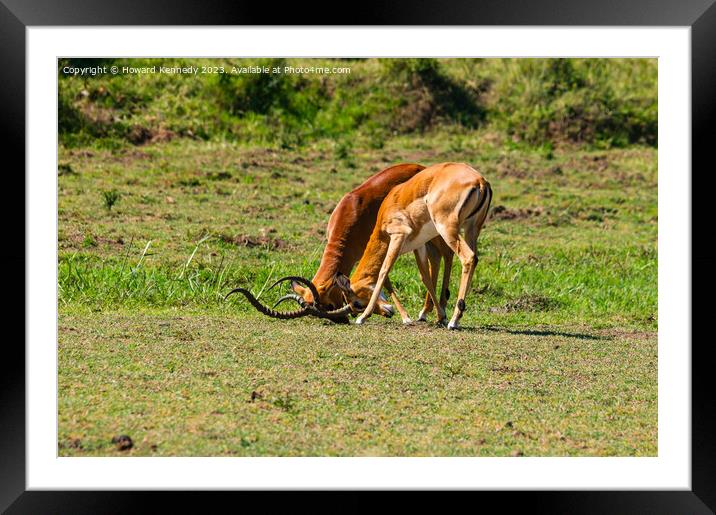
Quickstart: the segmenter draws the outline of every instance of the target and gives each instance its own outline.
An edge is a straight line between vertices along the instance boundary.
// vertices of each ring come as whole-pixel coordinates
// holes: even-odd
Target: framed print
[[[632,4],[611,10],[586,3],[543,3],[530,9],[456,7],[449,15],[426,8],[359,12],[352,28],[317,18],[304,27],[284,12],[265,27],[263,8],[222,4],[210,12],[190,2],[168,13],[153,2],[131,9],[107,1],[90,10],[70,2],[5,3],[0,9],[7,86],[3,98],[4,141],[24,166],[24,255],[9,249],[7,264],[25,264],[25,349],[16,348],[5,376],[3,502],[11,514],[40,511],[81,512],[99,504],[127,510],[149,496],[163,501],[183,490],[221,490],[227,496],[250,490],[469,490],[496,497],[522,491],[518,499],[560,511],[710,512],[713,507],[713,400],[706,382],[706,347],[693,331],[708,303],[692,302],[692,276],[707,277],[712,258],[693,235],[708,234],[703,169],[712,133],[716,9],[709,2]]]

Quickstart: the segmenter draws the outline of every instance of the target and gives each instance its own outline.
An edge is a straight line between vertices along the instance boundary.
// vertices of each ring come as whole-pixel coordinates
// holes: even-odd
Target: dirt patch
[[[291,245],[286,241],[282,239],[272,237],[267,234],[264,234],[257,236],[242,234],[237,236],[220,235],[219,238],[223,242],[249,248],[260,247],[266,247],[270,250],[278,250],[291,248]]]
[[[59,449],[73,449],[82,450],[83,446],[82,441],[78,438],[70,438],[59,442]]]
[[[528,368],[512,367],[505,365],[501,365],[499,366],[495,366],[490,368],[491,371],[500,373],[504,374],[527,373],[535,372],[540,370],[532,368]],[[512,427],[512,423],[508,421],[507,427]]]
[[[656,331],[623,330],[619,329],[606,329],[597,331],[598,334],[617,339],[624,339],[645,341],[657,338],[658,334]]]
[[[69,151],[69,155],[76,157],[86,158],[90,158],[95,156],[95,153],[89,150],[83,149],[70,149]]]
[[[501,161],[495,168],[495,174],[499,177],[506,177],[523,178],[527,177],[526,166],[517,167],[514,163],[507,161]]]
[[[581,213],[580,218],[589,221],[603,222],[608,216],[612,216],[616,215],[619,211],[615,208],[607,207],[601,207],[599,208],[590,210],[589,212]]]
[[[321,171],[319,167],[311,166],[307,166],[307,163],[313,163],[323,160],[324,156],[321,152],[313,151],[307,151],[299,155],[287,150],[263,149],[254,149],[242,152],[241,158],[236,161],[236,167],[244,170],[253,169],[257,171],[277,171],[280,173],[287,171],[299,169],[303,173],[315,172]]]
[[[571,158],[565,163],[568,168],[578,170],[582,170],[592,172],[603,172],[610,167],[610,157],[605,154],[597,154],[595,155],[591,155],[575,157]]]
[[[79,110],[88,122],[94,125],[101,126],[108,126],[116,122],[120,119],[116,111],[112,109],[103,107],[93,102],[80,102],[78,106]]]
[[[207,176],[208,179],[214,181],[228,180],[232,178],[232,174],[230,172],[226,171],[221,171],[217,172],[210,172]]]
[[[379,157],[383,164],[375,167],[375,170],[371,170],[366,173],[362,171],[356,175],[356,180],[364,180],[373,174],[397,163],[418,163],[427,164],[443,160],[447,161],[449,159],[442,159],[445,154],[442,150],[409,150],[399,153],[392,153],[386,152]]]
[[[150,141],[153,143],[162,142],[166,142],[172,140],[176,135],[174,132],[168,129],[160,127],[154,131]]]
[[[107,237],[99,236],[95,238],[98,244],[110,246],[115,247],[123,247],[125,243],[123,237],[120,236],[111,238]]]
[[[119,163],[131,164],[137,160],[141,160],[148,161],[152,159],[151,155],[137,149],[131,149],[133,150],[126,149],[119,153],[112,154],[106,159]]]
[[[126,451],[132,448],[134,444],[131,438],[127,435],[119,435],[112,438],[112,443],[116,445],[117,450],[122,451]]]
[[[195,187],[200,186],[203,184],[201,180],[199,178],[195,177],[189,177],[191,178],[183,179],[177,181],[177,185],[187,187]]]
[[[69,163],[62,163],[58,164],[58,174],[59,176],[66,175],[77,175],[77,174]]]
[[[122,248],[125,242],[121,236],[113,237],[100,236],[76,230],[70,233],[63,233],[58,239],[58,245],[59,249],[85,249],[96,248],[102,246],[108,246],[117,249]]]
[[[509,208],[503,205],[497,205],[490,211],[490,220],[518,220],[541,216],[545,213],[544,207],[528,208]]]
[[[636,159],[651,160],[656,159],[648,153],[624,151],[617,154],[601,154],[571,158],[563,165],[566,169],[590,173],[591,177],[586,180],[586,185],[601,187],[612,187],[610,183],[615,182],[625,186],[638,186],[656,182],[656,174],[653,175],[635,171],[628,159]]]
[[[172,131],[162,127],[155,129],[146,127],[139,125],[132,126],[127,135],[127,139],[132,143],[136,145],[142,145],[148,143],[168,142],[177,135]]]
[[[542,311],[549,311],[559,306],[559,302],[555,299],[551,299],[540,295],[526,294],[508,302],[500,307],[494,307],[490,308],[490,312],[495,313],[505,313],[521,311],[537,312]]]

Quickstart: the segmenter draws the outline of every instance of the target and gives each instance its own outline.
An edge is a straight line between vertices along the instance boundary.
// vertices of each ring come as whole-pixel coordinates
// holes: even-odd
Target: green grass
[[[191,306],[223,313],[253,310],[241,302],[229,306],[221,300],[227,290],[239,284],[258,293],[272,278],[297,273],[311,277],[320,260],[328,214],[343,193],[380,168],[399,161],[440,162],[455,154],[437,138],[394,142],[382,150],[356,150],[351,167],[335,160],[333,149],[316,147],[308,151],[271,151],[228,144],[172,143],[141,148],[128,155],[97,150],[92,156],[64,148],[59,157],[78,172],[60,177],[60,304],[93,309]],[[467,147],[460,153],[492,181],[495,191],[493,218],[487,224],[479,243],[480,258],[469,317],[482,323],[575,323],[606,327],[656,328],[656,151],[648,148],[606,151],[569,151],[547,159],[537,153],[520,150],[499,150],[476,139],[472,150]],[[408,308],[417,312],[424,292],[411,255],[401,256],[391,276]],[[101,191],[118,191],[121,199],[111,211],[105,208]],[[512,310],[512,303],[527,305],[535,299],[549,310]],[[456,263],[451,281],[457,285],[460,266]]]
[[[86,315],[60,314],[59,451],[62,456],[268,456],[416,456],[656,456],[656,337],[653,333],[575,328],[567,330],[533,327],[528,330],[483,325],[455,333],[425,325],[404,328],[393,321],[377,320],[366,326],[336,326],[312,320],[284,323],[250,314],[239,316],[212,316],[176,309],[158,313],[118,312]],[[129,451],[117,451],[110,438],[119,434],[128,434],[136,445]]]
[[[59,155],[59,453],[64,456],[111,455],[655,455],[657,438],[657,243],[656,150],[648,147],[602,150],[573,148],[555,151],[500,145],[486,132],[456,142],[449,133],[437,132],[421,137],[397,137],[380,148],[358,144],[338,148],[328,141],[302,149],[271,149],[233,143],[176,141],[133,147],[132,151],[61,147]],[[482,171],[494,187],[493,213],[478,243],[480,258],[461,333],[428,325],[404,328],[398,319],[370,318],[365,327],[332,325],[315,319],[284,322],[265,319],[239,298],[224,303],[222,295],[235,286],[248,287],[268,302],[282,293],[262,291],[271,280],[288,273],[311,276],[320,260],[328,214],[343,194],[374,172],[399,161],[439,162],[458,157]],[[412,256],[401,256],[391,277],[412,316],[418,313],[424,294]],[[119,434],[131,435],[135,448],[118,452],[110,440]],[[116,191],[119,199],[110,210],[105,206],[104,191]],[[460,266],[456,264],[451,283],[456,290]]]
[[[351,66],[350,75],[260,75],[183,77],[163,75],[59,77],[58,227],[59,321],[59,453],[63,456],[250,456],[297,455],[648,456],[657,455],[657,61],[653,59],[559,59],[315,60],[289,59],[286,65]],[[404,328],[398,319],[369,318],[365,326],[340,326],[316,319],[280,321],[264,318],[241,298],[223,299],[228,290],[242,285],[268,303],[286,292],[266,288],[282,275],[312,276],[321,258],[328,216],[342,195],[376,172],[399,162],[465,161],[485,175],[495,190],[491,213],[478,243],[479,261],[459,333],[427,323]],[[425,294],[412,254],[397,261],[390,278],[411,315],[417,315]],[[270,60],[139,60],[131,65],[212,65],[281,64]],[[133,439],[133,449],[118,450],[111,439],[124,433]],[[450,282],[455,293],[461,268],[456,260]],[[60,60],[60,64],[89,65],[103,60]]]

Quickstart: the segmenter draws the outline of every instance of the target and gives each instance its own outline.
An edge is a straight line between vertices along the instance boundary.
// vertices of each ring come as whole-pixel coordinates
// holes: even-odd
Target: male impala
[[[461,260],[462,272],[456,306],[447,328],[456,329],[465,309],[465,299],[477,261],[476,244],[490,206],[492,191],[490,185],[476,170],[463,163],[443,163],[426,168],[407,181],[393,188],[382,203],[375,226],[364,253],[351,279],[350,290],[345,292],[351,301],[368,302],[365,309],[356,320],[356,324],[362,324],[372,313],[379,299],[380,291],[397,257],[412,250],[417,250],[416,256],[421,277],[437,310],[439,322],[443,323],[446,317],[445,308],[437,301],[434,283],[428,273],[424,244],[439,235]],[[459,234],[462,227],[465,231],[464,237]]]
[[[329,220],[327,231],[328,240],[318,269],[312,280],[294,276],[280,278],[274,285],[286,280],[291,280],[294,293],[281,298],[273,307],[285,300],[292,299],[300,304],[301,309],[291,312],[279,312],[262,305],[251,293],[240,287],[229,293],[240,292],[262,313],[275,318],[288,319],[311,315],[342,322],[347,321],[347,314],[353,310],[345,301],[344,291],[350,290],[350,282],[347,276],[360,258],[371,235],[381,203],[393,187],[407,180],[426,168],[418,164],[400,164],[388,168],[372,176],[362,184],[344,196],[334,210]],[[436,285],[440,258],[444,257],[445,265],[441,300],[444,308],[448,295],[447,286],[452,260],[452,251],[439,237],[433,242],[428,242],[424,253],[428,255],[431,278]],[[410,323],[410,319],[386,276],[385,285],[405,324]],[[380,297],[377,302],[378,312],[386,316],[393,315],[393,307]],[[432,299],[428,296],[421,314],[422,320],[432,308]]]

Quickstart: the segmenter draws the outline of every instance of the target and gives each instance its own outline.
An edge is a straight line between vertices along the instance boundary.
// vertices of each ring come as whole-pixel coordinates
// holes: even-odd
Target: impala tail
[[[483,179],[479,184],[470,190],[466,196],[460,211],[462,222],[477,216],[478,225],[482,225],[489,210],[492,198],[492,190],[489,182]],[[473,200],[477,200],[475,204],[465,217],[462,216]]]

